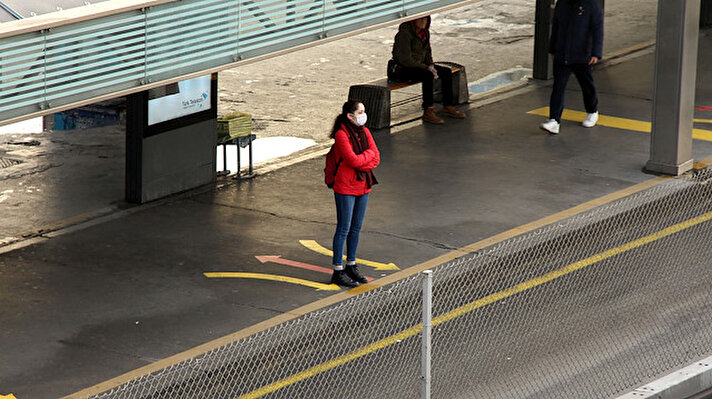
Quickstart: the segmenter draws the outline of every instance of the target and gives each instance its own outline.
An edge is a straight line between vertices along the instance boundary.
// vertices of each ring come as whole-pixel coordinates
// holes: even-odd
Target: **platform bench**
[[[222,146],[223,158],[223,170],[218,172],[217,171],[217,176],[226,176],[232,172],[227,169],[226,150],[226,144],[233,144],[236,146],[237,164],[237,170],[234,179],[249,179],[255,176],[253,169],[253,157],[252,144],[256,138],[256,134],[249,134],[247,135],[240,136],[232,138],[228,136],[220,137],[218,138],[217,145]],[[249,154],[248,172],[246,175],[241,173],[241,161],[240,148],[244,148],[249,147],[248,156]]]
[[[368,115],[366,126],[371,129],[379,129],[389,127],[391,123],[391,92],[402,88],[421,83],[419,82],[396,82],[383,78],[369,83],[350,86],[348,98],[362,101]],[[453,98],[456,105],[469,102],[469,94],[466,74],[464,66],[450,62],[436,62],[437,65],[450,68],[452,72]],[[440,78],[434,82],[434,97],[435,101],[441,101],[442,95],[441,93]]]

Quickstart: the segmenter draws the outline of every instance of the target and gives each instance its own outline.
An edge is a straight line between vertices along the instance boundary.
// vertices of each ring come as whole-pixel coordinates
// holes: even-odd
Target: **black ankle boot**
[[[358,269],[358,267],[355,263],[354,265],[346,265],[345,267],[345,271],[348,276],[353,280],[362,284],[367,283],[367,279],[363,276],[361,274]]]
[[[359,283],[351,279],[347,274],[345,270],[334,270],[331,279],[331,283],[346,287],[355,287],[359,286]]]

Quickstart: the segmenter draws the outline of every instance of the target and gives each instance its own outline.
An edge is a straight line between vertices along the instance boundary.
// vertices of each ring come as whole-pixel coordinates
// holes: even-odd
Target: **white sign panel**
[[[152,125],[210,109],[211,107],[211,76],[209,75],[181,81],[175,84],[155,89],[149,90],[148,113],[148,125]]]

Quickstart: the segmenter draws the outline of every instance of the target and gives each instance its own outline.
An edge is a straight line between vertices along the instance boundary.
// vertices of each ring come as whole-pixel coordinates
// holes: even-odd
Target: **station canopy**
[[[0,23],[16,20],[18,16],[24,18],[29,18],[34,15],[40,15],[55,12],[61,9],[67,9],[84,6],[88,3],[92,4],[111,0],[0,0]]]

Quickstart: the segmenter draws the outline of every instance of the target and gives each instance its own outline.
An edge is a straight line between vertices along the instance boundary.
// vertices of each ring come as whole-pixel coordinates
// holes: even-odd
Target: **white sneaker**
[[[559,132],[559,128],[560,124],[554,119],[549,119],[549,120],[545,122],[540,125],[540,128],[552,134],[558,134]]]
[[[596,125],[599,115],[598,111],[597,111],[593,113],[588,113],[585,119],[582,123],[582,127],[583,126],[587,128],[590,128]]]

